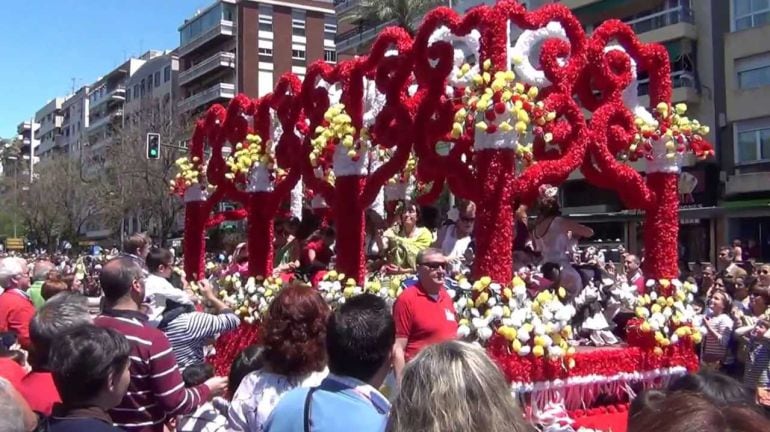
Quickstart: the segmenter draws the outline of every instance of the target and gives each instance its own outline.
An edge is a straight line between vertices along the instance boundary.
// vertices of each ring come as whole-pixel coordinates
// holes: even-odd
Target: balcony
[[[202,33],[184,45],[179,47],[177,51],[178,55],[180,58],[187,55],[210,42],[217,39],[221,36],[232,37],[235,31],[235,24],[231,21],[221,20],[219,24]]]
[[[656,12],[627,21],[626,22],[634,31],[639,37],[642,42],[656,42],[658,43],[685,38],[697,40],[697,30],[694,24],[694,17],[693,10],[687,5],[682,4],[672,8]]]
[[[104,96],[93,102],[90,106],[90,111],[98,107],[107,102],[125,102],[126,93],[125,86],[120,85],[107,92]]]
[[[183,112],[191,111],[205,104],[221,99],[232,99],[235,95],[235,85],[227,83],[220,83],[180,101],[177,107]]]
[[[765,171],[763,172],[742,173],[729,176],[725,185],[725,192],[728,196],[733,195],[757,192],[763,192],[767,191],[767,185],[770,184],[770,172]]]
[[[695,78],[693,72],[687,71],[674,71],[671,75],[671,80],[673,89],[672,98],[672,102],[696,103],[700,102],[700,96],[697,90]],[[642,106],[649,106],[649,77],[639,81],[639,86],[638,90]]]
[[[115,119],[123,115],[123,110],[117,110],[102,117],[91,121],[88,127],[88,131],[89,133],[109,124]]]
[[[342,16],[349,11],[361,4],[361,0],[335,0],[334,3],[335,10],[335,14],[338,18]]]
[[[359,47],[371,41],[385,28],[389,26],[395,25],[395,21],[389,21],[375,26],[369,25],[362,25],[339,35],[335,38],[336,44],[336,49],[339,54],[349,53]]]
[[[601,2],[605,0],[563,0],[560,2],[570,9],[577,9],[596,4]]]
[[[230,52],[219,52],[186,70],[179,73],[179,84],[183,85],[203,76],[222,67],[235,68],[235,54]]]

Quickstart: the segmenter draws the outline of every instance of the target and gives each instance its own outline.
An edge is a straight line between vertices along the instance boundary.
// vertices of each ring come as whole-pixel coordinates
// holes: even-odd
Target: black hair
[[[149,252],[146,258],[146,265],[149,271],[153,273],[158,271],[161,265],[168,266],[173,263],[173,256],[168,249],[160,248],[152,248]]]
[[[88,401],[97,395],[112,374],[122,373],[129,363],[130,346],[124,336],[114,330],[90,325],[86,325],[74,329],[66,333],[54,341],[51,347],[49,365],[52,372],[54,381],[62,401],[66,405],[72,405]]]
[[[128,294],[134,281],[140,279],[144,276],[144,271],[137,261],[129,257],[119,257],[111,260],[104,265],[99,275],[99,281],[105,298],[109,301],[113,302],[122,298]]]
[[[258,345],[251,345],[244,349],[233,361],[228,378],[228,387],[234,391],[238,387],[245,376],[252,372],[263,368],[264,362],[262,355],[263,347]]]
[[[389,358],[395,339],[395,325],[391,312],[384,300],[372,294],[361,294],[348,300],[330,317],[327,328],[326,342],[329,370],[334,374],[353,377],[362,381],[369,381]]]
[[[541,271],[544,277],[555,283],[557,282],[560,275],[561,270],[561,266],[559,264],[551,262],[545,262],[541,267]]]
[[[698,394],[709,401],[718,406],[733,405],[744,405],[753,406],[755,401],[755,396],[753,391],[738,381],[726,375],[717,372],[709,371],[701,371],[695,374],[689,374],[681,377],[669,384],[668,391],[686,391]]]
[[[186,367],[182,373],[183,380],[186,387],[194,387],[203,383],[210,378],[214,376],[214,369],[212,365],[207,363],[200,363],[198,364],[194,364]]]

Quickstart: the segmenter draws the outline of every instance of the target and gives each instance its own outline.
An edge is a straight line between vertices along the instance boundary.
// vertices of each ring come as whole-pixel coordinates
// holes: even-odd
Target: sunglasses
[[[432,270],[445,269],[446,267],[446,263],[440,262],[424,262],[426,263],[421,263],[420,265]]]

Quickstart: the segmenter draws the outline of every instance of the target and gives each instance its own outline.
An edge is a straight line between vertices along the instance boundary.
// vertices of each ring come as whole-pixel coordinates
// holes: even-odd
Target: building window
[[[305,36],[305,32],[306,12],[300,9],[292,9],[292,34],[295,36]]]
[[[770,23],[770,1],[766,0],[733,0],[733,30],[738,31],[750,28],[762,26]]]
[[[758,55],[737,59],[735,63],[735,68],[737,72],[737,80],[739,89],[750,89],[770,85],[770,52]]]
[[[260,4],[259,7],[259,31],[272,32],[273,30],[272,26],[273,22],[273,9],[272,5]]]
[[[131,91],[129,87],[126,92],[126,102],[130,102],[131,98]]]
[[[156,71],[154,75],[154,81],[155,87],[159,87],[161,83],[160,80],[160,71]]]
[[[166,82],[170,81],[171,77],[171,66],[166,66],[164,69],[164,82]]]
[[[324,61],[331,63],[336,63],[337,61],[337,55],[336,51],[332,50],[324,50]]]
[[[272,63],[273,61],[273,50],[270,48],[259,48],[258,51],[259,57],[259,61],[262,62]]]
[[[742,122],[735,123],[736,135],[736,163],[739,164],[770,160],[770,118],[763,118]]]
[[[295,60],[305,60],[306,58],[306,54],[305,50],[292,49],[292,59]]]
[[[334,40],[337,32],[337,23],[335,15],[325,15],[324,20],[324,38],[327,39]]]
[[[139,84],[135,84],[134,86],[133,95],[134,99],[136,99],[140,97],[140,89]]]

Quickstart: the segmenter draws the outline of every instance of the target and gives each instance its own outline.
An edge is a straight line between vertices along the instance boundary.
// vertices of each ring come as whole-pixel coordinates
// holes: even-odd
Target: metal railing
[[[365,43],[372,39],[374,39],[380,31],[389,26],[395,25],[395,21],[390,21],[374,26],[360,26],[339,35],[335,38],[337,53],[343,52],[351,48]]]
[[[235,85],[228,83],[219,83],[207,89],[182,100],[179,102],[178,107],[183,112],[191,110],[199,106],[219,98],[225,98],[232,99],[235,95]]]
[[[334,0],[335,14],[340,15],[352,9],[360,4],[362,0]]]
[[[121,100],[125,100],[125,94],[126,90],[124,85],[120,85],[110,90],[103,96],[96,100],[90,105],[90,109],[94,109],[104,103],[110,101],[114,98]]]
[[[226,63],[227,67],[235,67],[235,54],[230,52],[218,52],[203,61],[184,71],[179,74],[179,83],[182,84],[186,83],[197,77],[216,69]]]
[[[693,72],[687,71],[675,71],[671,73],[672,88],[696,88],[696,80]],[[638,81],[638,92],[639,96],[644,96],[649,94],[649,77]]]
[[[627,21],[625,23],[632,27],[635,33],[639,34],[659,29],[668,26],[684,22],[689,23],[694,23],[694,15],[692,9],[687,4],[680,4],[679,6],[660,11]]]
[[[200,34],[183,45],[179,47],[177,51],[179,56],[183,56],[193,51],[203,45],[210,40],[219,35],[233,36],[235,25],[233,21],[221,20],[219,24],[214,26],[210,29]]]

